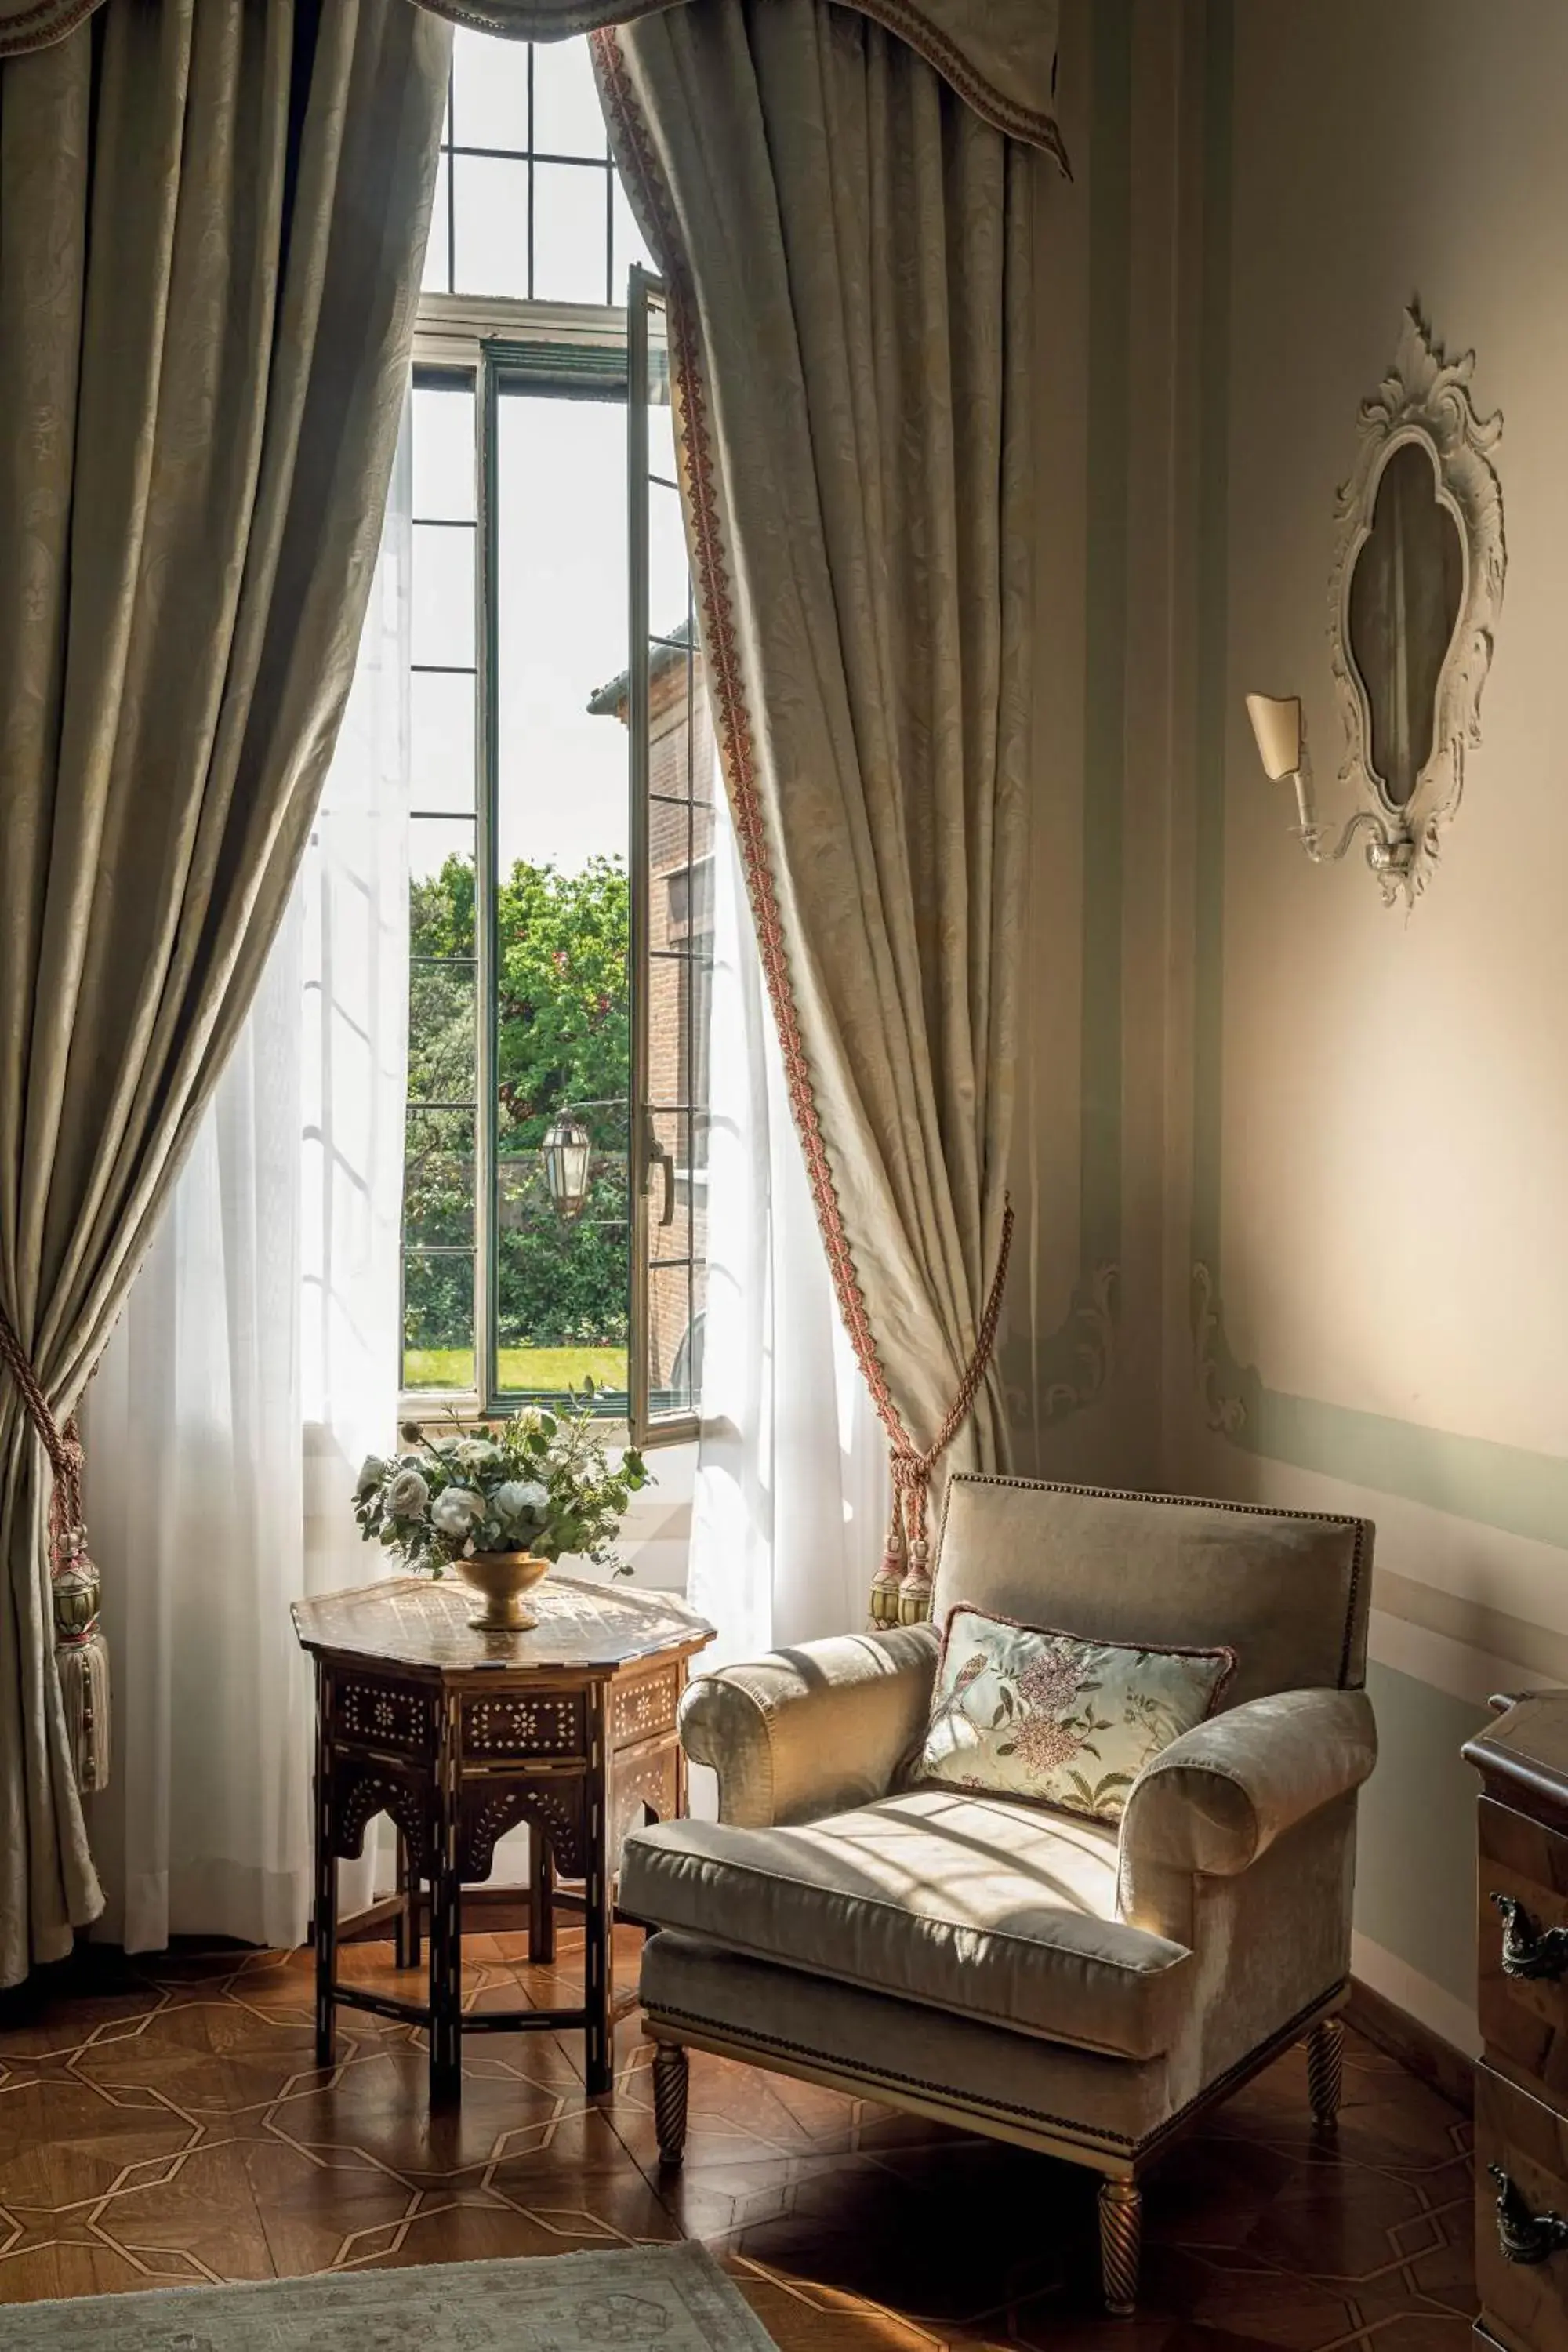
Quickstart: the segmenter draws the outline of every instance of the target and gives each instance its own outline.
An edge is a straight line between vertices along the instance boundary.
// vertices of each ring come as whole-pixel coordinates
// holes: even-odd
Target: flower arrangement
[[[522,1551],[553,1561],[563,1554],[581,1555],[624,1576],[633,1572],[612,1549],[631,1495],[651,1482],[640,1453],[628,1447],[612,1470],[595,1415],[592,1382],[561,1413],[527,1407],[502,1423],[465,1427],[455,1416],[452,1433],[429,1439],[416,1422],[402,1425],[403,1451],[389,1458],[367,1456],[357,1480],[353,1507],[363,1538],[397,1549],[411,1570],[440,1577],[447,1567],[482,1553]]]

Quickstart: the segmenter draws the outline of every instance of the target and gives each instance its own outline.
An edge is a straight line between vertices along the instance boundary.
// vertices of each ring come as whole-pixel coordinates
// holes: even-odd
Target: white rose
[[[483,1519],[486,1510],[485,1498],[473,1489],[452,1486],[437,1496],[430,1509],[431,1523],[438,1532],[452,1538],[465,1537],[472,1527]]]
[[[404,1468],[392,1481],[387,1490],[385,1509],[394,1518],[415,1519],[423,1516],[429,1503],[429,1490],[425,1477],[416,1469]]]
[[[531,1481],[509,1481],[497,1486],[490,1498],[490,1510],[500,1520],[513,1521],[522,1518],[542,1518],[549,1509],[549,1492],[541,1483]]]

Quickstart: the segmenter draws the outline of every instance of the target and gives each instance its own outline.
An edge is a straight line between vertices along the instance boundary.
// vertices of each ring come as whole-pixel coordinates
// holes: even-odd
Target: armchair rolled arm
[[[685,1695],[679,1716],[679,1734],[689,1758],[718,1773],[721,1820],[748,1827],[785,1825],[850,1808],[887,1794],[902,1760],[924,1733],[940,1642],[934,1627],[921,1625],[809,1643],[696,1677]]]
[[[1370,1776],[1377,1758],[1376,1725],[1370,1701],[1361,1690],[1310,1689],[1264,1696],[1207,1719],[1173,1741],[1141,1772],[1128,1798],[1121,1830],[1121,1864],[1124,1916],[1136,1908],[1139,1869],[1226,1876],[1246,1870],[1284,1832],[1339,1798],[1351,1794]]]

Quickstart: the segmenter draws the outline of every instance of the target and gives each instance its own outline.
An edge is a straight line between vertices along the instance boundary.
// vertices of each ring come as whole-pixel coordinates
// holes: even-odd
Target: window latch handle
[[[646,1153],[644,1170],[644,1194],[650,1191],[649,1175],[656,1167],[662,1171],[663,1186],[662,1207],[658,1224],[662,1228],[669,1227],[674,1222],[676,1170],[673,1155],[658,1139],[651,1114],[647,1114],[646,1129]]]

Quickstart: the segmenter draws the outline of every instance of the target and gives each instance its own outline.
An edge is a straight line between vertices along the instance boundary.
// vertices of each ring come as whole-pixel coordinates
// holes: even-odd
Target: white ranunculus
[[[359,1471],[355,1490],[355,1501],[364,1501],[378,1487],[385,1476],[389,1466],[383,1459],[373,1454],[367,1454]]]
[[[466,1537],[470,1528],[484,1518],[487,1507],[484,1497],[473,1489],[452,1486],[437,1496],[430,1509],[431,1521],[437,1530],[449,1538]]]
[[[386,1509],[394,1518],[415,1519],[422,1517],[429,1502],[429,1490],[426,1480],[417,1469],[405,1468],[391,1481],[386,1496]]]

